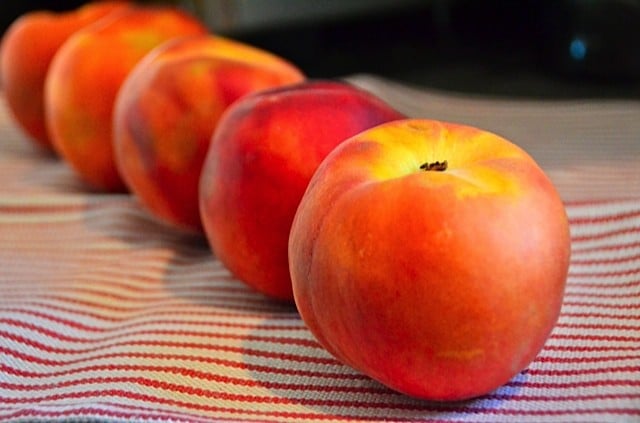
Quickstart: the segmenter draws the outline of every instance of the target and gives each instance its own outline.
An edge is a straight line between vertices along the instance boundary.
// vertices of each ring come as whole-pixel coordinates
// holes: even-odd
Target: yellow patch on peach
[[[455,186],[458,198],[495,193],[517,195],[521,190],[516,176],[494,169],[497,161],[530,160],[527,154],[517,146],[491,133],[444,122],[430,125],[417,121],[400,124],[392,128],[375,128],[369,131],[366,138],[360,142],[378,144],[378,151],[373,160],[379,160],[375,166],[371,166],[372,177],[378,180],[397,178],[413,174],[424,183],[432,185]],[[426,172],[427,176],[414,173],[419,168]],[[446,168],[446,172],[440,172],[434,169],[440,166]],[[461,183],[451,185],[451,178],[458,179]]]

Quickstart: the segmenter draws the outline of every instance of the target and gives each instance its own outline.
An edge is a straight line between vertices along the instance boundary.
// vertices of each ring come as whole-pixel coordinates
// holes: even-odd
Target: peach
[[[55,149],[88,185],[103,191],[125,191],[126,187],[116,168],[112,144],[112,117],[114,102],[121,84],[137,62],[154,48],[164,42],[176,37],[207,33],[207,28],[200,20],[172,6],[131,6],[73,34],[60,48],[52,60],[45,84],[45,115],[47,127]]]
[[[214,131],[222,113],[235,101],[245,95],[263,89],[301,81],[305,78],[298,68],[278,56],[236,41],[210,35],[180,38],[163,44],[152,51],[135,67],[126,79],[116,99],[114,118],[114,149],[117,166],[128,187],[154,215],[170,225],[193,231],[202,231],[198,201],[198,187],[201,169]]]
[[[326,81],[308,81],[246,96],[235,103],[225,112],[214,134],[201,175],[200,186],[200,211],[206,236],[216,257],[240,280],[272,298],[287,301],[293,299],[287,259],[287,245],[290,226],[297,207],[309,180],[322,159],[337,145],[352,135],[381,123],[402,118],[401,114],[372,94],[345,83]]]
[[[409,119],[380,125],[345,141],[329,154],[314,174],[295,216],[290,233],[289,259],[295,302],[301,316],[318,341],[338,359],[401,393],[432,400],[459,400],[479,396],[498,388],[527,366],[541,350],[559,316],[570,258],[570,241],[567,215],[556,190],[541,168],[525,151],[498,135],[468,126],[427,120]]]
[[[76,9],[63,12],[56,12],[45,10],[37,10],[25,13],[12,22],[3,36],[0,58],[0,72],[2,76],[3,90],[8,108],[16,122],[31,141],[47,150],[53,150],[45,123],[44,100],[44,87],[46,75],[53,57],[62,44],[74,33],[80,29],[97,21],[111,13],[127,6],[127,2],[115,1],[106,1],[102,2],[90,2]]]

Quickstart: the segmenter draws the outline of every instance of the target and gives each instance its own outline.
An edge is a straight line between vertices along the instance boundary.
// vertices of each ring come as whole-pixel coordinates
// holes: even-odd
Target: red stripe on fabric
[[[21,306],[31,306],[59,311],[64,313],[81,315],[104,321],[115,322],[165,314],[169,311],[175,311],[175,314],[207,317],[240,319],[247,318],[252,318],[274,320],[295,320],[301,322],[300,315],[296,312],[278,312],[273,310],[265,312],[239,312],[217,311],[212,309],[202,310],[192,310],[193,304],[178,302],[174,304],[147,305],[143,307],[143,310],[123,316],[106,316],[102,314],[62,306],[58,304],[31,300],[20,301]],[[11,310],[17,308],[5,307],[2,310]],[[52,296],[50,297],[55,301],[65,301],[56,299]]]
[[[210,285],[205,287],[186,284],[179,289],[177,289],[171,293],[158,289],[151,289],[136,291],[128,291],[132,294],[120,294],[115,292],[113,288],[122,289],[111,280],[107,280],[96,278],[100,285],[89,288],[79,286],[76,284],[68,285],[56,284],[56,294],[62,298],[66,298],[63,294],[71,294],[74,296],[90,296],[102,298],[110,300],[139,302],[148,301],[150,302],[165,298],[172,298],[176,296],[183,298],[200,298],[206,293],[205,297],[213,297],[232,298],[264,303],[269,303],[268,299],[258,295],[244,287],[234,287]],[[8,288],[6,292],[13,296],[20,297],[29,292],[23,285],[15,289]],[[149,282],[158,282],[157,277],[149,277]],[[241,295],[235,296],[220,295],[229,293],[236,293]],[[91,277],[96,277],[95,272]],[[276,304],[270,303],[271,307]]]
[[[0,351],[23,361],[49,366],[67,366],[99,360],[118,359],[139,359],[173,361],[183,361],[214,365],[256,372],[300,377],[323,378],[347,380],[358,380],[369,379],[365,375],[353,372],[345,366],[338,365],[345,369],[345,373],[339,372],[284,368],[255,364],[210,356],[202,356],[190,354],[149,353],[145,352],[107,353],[99,354],[89,357],[77,358],[66,360],[57,360],[45,358],[6,348],[0,345]]]
[[[121,404],[113,405],[109,411],[101,408],[84,406],[69,408],[62,410],[40,410],[29,408],[22,408],[0,416],[6,419],[19,419],[23,420],[25,418],[50,419],[66,417],[69,418],[77,418],[83,416],[93,419],[97,417],[115,419],[123,419],[127,421],[144,421],[151,420],[156,421],[160,420],[169,421],[183,420],[188,419],[189,422],[210,422],[211,420],[203,416],[190,413],[173,412],[167,411],[162,412],[155,409],[144,408],[140,411],[121,411],[116,408],[127,408]],[[244,419],[236,421],[247,421]]]
[[[29,346],[49,353],[69,355],[93,353],[106,349],[123,346],[128,347],[140,346],[151,347],[177,348],[198,349],[209,351],[225,352],[236,353],[244,355],[274,359],[289,361],[330,365],[335,365],[340,363],[336,360],[328,357],[320,357],[280,352],[269,351],[240,347],[209,344],[211,343],[165,341],[141,340],[132,340],[124,342],[119,342],[107,343],[98,347],[75,349],[58,347],[50,345],[16,334],[0,330],[0,336]]]
[[[578,381],[568,382],[559,381],[549,382],[538,382],[531,380],[527,380],[526,382],[516,381],[508,382],[505,386],[534,388],[539,389],[574,389],[604,387],[640,387],[640,380],[627,380],[605,379],[599,380]],[[636,410],[640,413],[640,409]],[[528,369],[523,372],[528,372]]]
[[[167,297],[165,301],[152,301],[146,304],[142,302],[139,305],[126,307],[117,307],[98,302],[85,300],[66,296],[50,295],[38,295],[38,298],[68,304],[77,305],[95,310],[102,310],[108,312],[128,313],[130,314],[148,310],[163,309],[169,306],[174,306],[184,304],[185,299],[172,297]],[[213,301],[209,300],[199,302],[207,307],[219,307],[228,310],[234,310],[239,314],[246,313],[250,315],[261,316],[268,314],[278,313],[273,304],[265,301],[262,307],[257,307],[232,303],[230,299],[220,298],[216,297],[219,301]],[[98,319],[107,320],[122,320],[122,318],[115,317],[85,310],[73,309],[66,308],[69,310],[73,310],[73,314],[84,315]],[[57,306],[40,301],[25,300],[19,302],[22,304],[28,304],[46,306],[52,308]],[[291,311],[282,311],[282,313],[290,313],[289,318],[294,313]]]
[[[572,235],[571,239],[572,243],[579,243],[583,242],[600,240],[617,236],[624,235],[628,235],[633,234],[640,233],[640,227],[633,227],[629,228],[623,228],[610,230],[596,233],[592,234],[578,235]]]
[[[230,401],[241,403],[284,405],[297,405],[335,407],[374,408],[389,408],[389,404],[368,399],[362,401],[341,399],[313,398],[289,398],[284,396],[248,394],[218,391],[166,381],[156,380],[141,376],[97,376],[89,378],[80,378],[73,380],[29,385],[16,383],[0,382],[1,388],[17,392],[40,392],[64,388],[95,385],[130,384],[153,389],[213,400]],[[416,404],[407,404],[397,403],[391,405],[391,408],[414,410],[421,410],[420,406]],[[29,403],[34,400],[30,398],[23,398],[7,397],[6,402],[14,404]],[[43,395],[47,400],[53,399],[59,395],[64,396],[69,395],[78,396],[83,392],[72,393],[66,392],[58,394]],[[135,396],[137,389],[132,389],[124,392],[126,396]],[[400,399],[405,398],[400,394],[388,390],[389,394]],[[102,395],[108,395],[109,391],[118,391],[118,389],[105,389]],[[89,390],[86,392],[99,392]]]
[[[640,351],[640,345],[577,345],[573,344],[569,345],[555,345],[548,343],[544,345],[543,351],[566,351],[574,353],[599,352],[611,352],[618,351],[631,352]]]
[[[627,354],[623,355],[591,356],[580,355],[568,357],[564,356],[548,356],[538,355],[534,361],[542,363],[568,363],[575,364],[573,363],[582,364],[596,363],[617,362],[628,360],[640,360],[640,353],[632,355]]]
[[[631,400],[640,399],[640,393],[631,393],[609,394],[604,393],[602,394],[563,395],[507,395],[494,394],[482,398],[487,399],[503,401],[516,401],[527,402],[531,401],[544,402],[550,402],[573,401],[575,402],[613,400],[619,400],[626,399]]]
[[[634,268],[636,269],[615,270],[597,271],[585,272],[581,272],[569,271],[569,277],[576,278],[600,278],[617,277],[632,276],[640,274],[640,268]],[[633,282],[637,282],[637,280]]]
[[[589,312],[568,312],[563,311],[561,314],[561,318],[578,318],[601,319],[628,320],[637,321],[640,317],[640,308],[637,315],[626,313],[617,314],[611,313]]]
[[[632,249],[640,248],[640,244],[639,240],[634,242],[622,243],[609,244],[605,244],[596,246],[580,246],[572,245],[572,260],[576,257],[582,254],[588,253],[599,252],[611,252],[622,251]]]
[[[212,299],[222,300],[230,303],[237,302],[259,305],[272,310],[283,311],[294,309],[294,304],[285,305],[274,302],[264,297],[242,289],[235,291],[240,295],[226,295],[236,290],[219,289],[213,286],[203,289],[192,289],[176,290],[173,292],[153,291],[146,295],[123,295],[114,293],[109,287],[110,282],[101,283],[104,289],[86,288],[77,287],[69,292],[75,299],[79,296],[85,299],[83,301],[92,302],[84,297],[93,297],[103,299],[107,302],[116,301],[136,303],[156,303],[165,299],[177,299],[202,302]],[[136,307],[136,305],[129,306],[123,305],[119,306],[111,304],[111,309],[117,311],[121,311]],[[59,297],[68,299],[70,297],[58,294]],[[104,303],[97,303],[105,305]]]
[[[639,203],[636,197],[623,198],[597,198],[581,199],[565,200],[564,203],[567,208],[573,209],[568,213],[571,215],[580,211],[576,209],[592,208],[589,206],[599,206],[606,205],[611,207],[620,206],[634,206]]]
[[[573,265],[590,266],[613,265],[632,262],[639,261],[638,265],[640,266],[640,254],[633,254],[633,255],[621,257],[597,258],[584,259],[572,258],[570,263]]]
[[[640,325],[609,324],[599,323],[579,323],[557,322],[556,327],[560,328],[583,329],[603,330],[622,331],[640,331]]]
[[[130,372],[134,374],[154,372],[175,375],[212,382],[248,387],[261,387],[271,389],[324,392],[358,393],[377,394],[387,394],[391,391],[381,385],[371,386],[347,386],[323,384],[279,382],[265,380],[261,381],[228,376],[175,366],[141,365],[124,364],[112,365],[93,365],[71,370],[48,372],[37,372],[14,368],[0,363],[0,369],[9,374],[23,378],[45,378],[65,376],[79,376],[69,383],[101,383],[95,381],[96,377],[80,378],[81,373],[104,372],[109,375],[115,372]],[[45,388],[42,384],[35,390],[61,387],[58,381]]]
[[[577,301],[564,301],[562,306],[582,307],[590,309],[594,309],[596,308],[600,309],[604,308],[626,310],[637,310],[640,305],[637,303],[628,303],[622,304],[617,302],[615,303],[593,302]]]
[[[307,331],[307,329],[302,321],[298,319],[300,323],[295,325],[273,325],[261,323],[252,324],[232,322],[224,322],[219,319],[213,320],[202,320],[196,321],[172,319],[154,319],[151,321],[147,321],[126,323],[122,323],[117,326],[117,329],[132,328],[151,324],[155,325],[174,324],[185,325],[212,326],[245,329],[274,330],[293,331]],[[53,315],[43,312],[30,309],[15,307],[10,307],[2,309],[12,313],[29,315],[78,329],[88,332],[103,332],[115,330],[113,327],[103,327],[78,323],[77,321],[72,320]],[[125,322],[144,317],[148,317],[167,314],[161,311],[159,312],[146,313],[142,315],[129,316],[124,318],[116,318],[108,319],[112,322]],[[60,310],[60,307],[54,307],[55,310],[73,313],[74,309],[66,309]],[[225,317],[214,314],[207,313],[204,317]],[[183,312],[177,312],[174,314],[183,316]]]
[[[553,376],[565,376],[588,375],[604,373],[606,374],[615,373],[635,373],[640,372],[640,365],[634,366],[622,366],[614,367],[610,366],[601,368],[585,368],[563,369],[528,369],[526,373],[532,375]],[[640,380],[630,382],[636,382],[640,385]]]
[[[569,334],[555,333],[555,332],[550,335],[550,339],[580,340],[599,341],[603,341],[619,343],[627,342],[636,343],[640,343],[640,336],[611,335],[598,335],[585,333],[575,334]]]
[[[410,403],[386,404],[371,402],[362,403],[351,401],[310,400],[306,399],[294,400],[276,397],[268,397],[268,404],[283,404],[332,407],[369,408],[377,410],[386,409],[390,411],[442,412],[453,413],[484,413],[498,415],[527,416],[557,416],[611,414],[618,415],[636,416],[640,415],[640,409],[620,407],[587,407],[556,410],[545,409],[529,410],[518,408],[483,407],[483,406],[443,404],[415,402]],[[165,398],[142,393],[117,389],[106,389],[104,390],[86,390],[39,396],[33,399],[0,397],[1,400],[11,404],[18,404],[33,401],[41,402],[64,401],[72,399],[85,399],[89,397],[121,397],[127,400],[134,400],[183,408],[191,410],[199,410],[209,412],[277,417],[284,418],[334,420],[338,418],[362,418],[358,414],[344,413],[334,414],[306,412],[296,412],[269,410],[241,409],[217,406],[211,403],[207,404],[191,403],[173,398]],[[504,396],[505,400],[512,397]],[[198,388],[191,390],[198,392]]]
[[[217,292],[215,287],[211,287],[199,293],[194,291],[182,292],[178,295],[180,299],[205,301],[210,298],[229,302],[238,301],[245,303],[256,304],[266,306],[272,310],[275,304],[264,297],[242,290],[243,295],[224,295]],[[86,295],[106,299],[110,301],[130,302],[134,303],[145,304],[165,299],[173,299],[173,296],[167,292],[151,292],[156,295],[150,295],[146,297],[142,295],[132,296],[118,294],[112,291],[78,286],[73,289],[73,296],[82,296]],[[108,307],[112,310],[119,311],[125,311],[139,306],[133,306],[97,303],[99,306]],[[87,300],[80,300],[76,298],[74,300],[90,302]]]
[[[640,210],[631,210],[627,211],[622,211],[609,214],[600,215],[596,216],[569,216],[569,223],[572,225],[589,225],[607,223],[614,223],[618,222],[632,219],[640,217]]]
[[[157,411],[157,407],[153,408],[135,404],[119,403],[106,401],[101,401],[101,404],[115,408],[127,410],[134,410],[139,412],[152,411],[150,412]],[[212,420],[200,414],[189,413],[185,411],[176,411],[167,411],[183,417],[184,418],[188,418],[190,423],[192,420],[196,421],[203,420],[207,422],[211,422]],[[239,420],[238,418],[234,418],[226,417],[220,421],[234,421],[232,422],[241,421],[245,421],[245,419]],[[248,421],[257,422],[262,420],[249,419]]]
[[[3,311],[14,313],[28,314],[29,315],[47,320],[83,331],[90,332],[102,332],[108,329],[87,325],[74,320],[68,319],[58,316],[45,313],[39,311],[15,307],[4,307]],[[79,316],[89,317],[99,319],[100,315],[82,310],[72,309],[55,305],[35,302],[26,302],[22,304],[37,306],[41,308],[47,308],[68,313],[72,313]],[[114,321],[121,322],[119,321],[128,320],[128,317],[120,318],[112,317],[104,320],[113,322]]]
[[[85,391],[39,396],[34,402],[44,403],[61,401],[68,402],[68,400],[85,399],[89,397],[96,397],[100,398],[109,397],[121,398],[128,401],[143,401],[147,403],[182,408],[182,409],[202,411],[212,413],[217,413],[240,414],[258,416],[267,416],[285,418],[323,419],[323,414],[310,412],[302,413],[297,413],[282,411],[262,411],[249,409],[245,410],[228,407],[223,407],[210,404],[197,404],[171,398],[164,398],[147,394],[115,389],[106,389],[102,390]],[[0,396],[0,401],[6,401],[6,403],[20,404],[28,402],[24,399],[4,398]],[[334,418],[327,415],[324,419],[329,420]],[[10,402],[7,400],[15,400]]]
[[[583,291],[567,290],[564,295],[564,298],[591,298],[614,299],[628,299],[633,293],[626,292],[618,293],[601,292],[587,291]],[[576,284],[574,285],[582,287],[582,284]],[[585,288],[590,288],[589,286]],[[598,288],[597,286],[593,288]],[[640,302],[639,305],[640,308]]]
[[[200,337],[216,339],[244,340],[249,341],[271,343],[285,345],[296,345],[310,348],[323,349],[317,342],[311,339],[304,339],[280,336],[264,336],[245,334],[235,334],[211,331],[189,331],[180,329],[174,330],[161,329],[143,330],[136,330],[125,333],[103,336],[97,339],[89,338],[83,338],[67,335],[39,326],[14,319],[6,319],[0,318],[1,323],[34,331],[52,338],[67,342],[82,343],[80,344],[104,343],[105,341],[126,338],[133,336],[154,335],[158,336],[167,335],[179,337]],[[154,325],[158,325],[163,322],[153,322]],[[109,332],[115,331],[110,328]],[[200,323],[200,325],[205,325],[205,323]]]

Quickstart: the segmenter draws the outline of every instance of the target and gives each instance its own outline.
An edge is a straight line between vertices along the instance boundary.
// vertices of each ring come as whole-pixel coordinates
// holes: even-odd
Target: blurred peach
[[[128,187],[155,216],[168,223],[185,229],[202,231],[198,203],[198,186],[201,168],[213,133],[222,114],[234,101],[247,94],[263,89],[301,81],[305,78],[298,68],[276,55],[236,41],[210,35],[202,35],[172,40],[156,48],[139,63],[128,76],[117,96],[114,115],[114,148],[117,166]]]
[[[90,2],[76,9],[62,12],[56,12],[45,10],[38,10],[27,12],[16,19],[7,29],[3,37],[0,55],[0,72],[2,76],[3,92],[9,109],[16,122],[33,142],[49,150],[53,150],[50,138],[46,130],[43,93],[46,75],[53,57],[63,43],[76,31],[99,20],[115,11],[123,9],[129,5],[125,1],[105,1],[103,2]]]
[[[175,7],[167,6],[136,6],[125,10],[77,32],[68,39],[54,57],[45,82],[45,101],[46,123],[55,149],[79,175],[85,182],[98,189],[106,191],[125,191],[126,187],[116,168],[112,145],[112,113],[115,99],[121,84],[136,64],[155,47],[170,39],[182,36],[207,33],[207,28],[202,21]]]

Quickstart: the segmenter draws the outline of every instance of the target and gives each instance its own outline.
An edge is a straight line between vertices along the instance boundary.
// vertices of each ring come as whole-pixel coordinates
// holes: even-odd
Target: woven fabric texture
[[[380,421],[561,422],[586,421],[601,422],[640,421],[640,142],[640,102],[608,100],[555,101],[513,100],[456,95],[411,87],[369,75],[354,75],[347,80],[375,93],[409,116],[454,121],[478,126],[503,135],[527,149],[557,185],[570,217],[572,245],[571,264],[561,318],[544,348],[532,364],[504,386],[484,397],[458,403],[435,403],[413,399],[394,392],[338,362],[316,343],[293,307],[274,303],[235,280],[213,255],[202,238],[180,233],[158,223],[130,195],[97,193],[82,184],[63,162],[32,147],[13,123],[2,102],[0,110],[0,421],[250,421]]]

